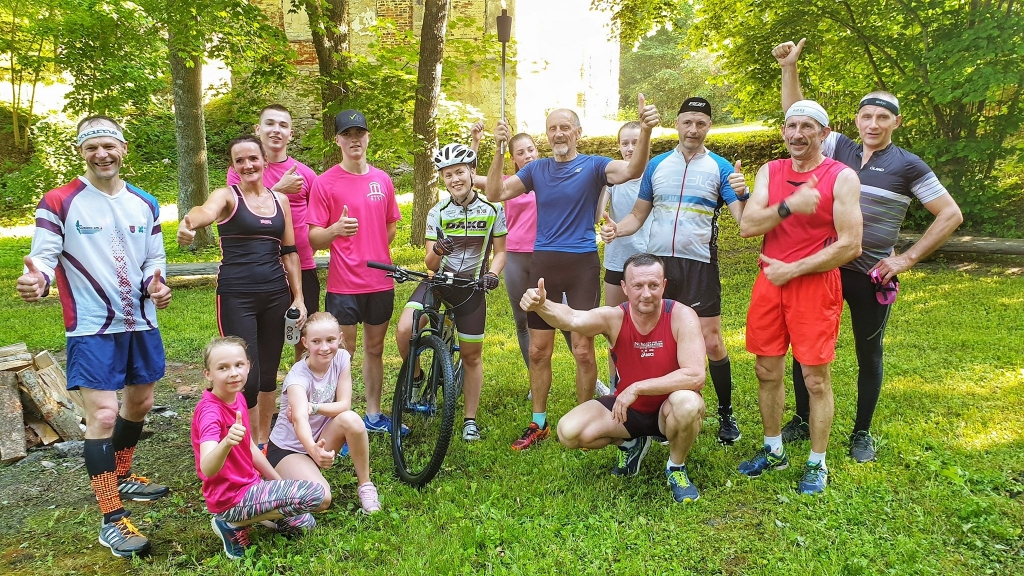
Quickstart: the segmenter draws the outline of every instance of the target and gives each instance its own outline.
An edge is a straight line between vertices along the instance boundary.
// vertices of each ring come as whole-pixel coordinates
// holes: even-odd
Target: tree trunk
[[[176,146],[178,161],[178,215],[180,220],[193,207],[204,203],[208,197],[209,186],[202,83],[202,62],[199,54],[188,56],[189,50],[176,45],[174,35],[169,32],[168,51],[172,80],[172,89],[175,112]],[[211,228],[207,227],[196,231],[193,247],[199,249],[211,245],[213,238]]]
[[[419,145],[414,154],[414,203],[410,244],[421,247],[424,241],[426,216],[436,200],[437,173],[433,165],[432,158],[437,148],[436,114],[440,89],[443,52],[450,5],[450,0],[426,0],[420,39],[420,52],[413,129]]]
[[[301,0],[309,21],[312,40],[317,56],[319,74],[321,83],[322,135],[328,146],[324,153],[322,171],[341,161],[340,149],[332,145],[335,136],[334,117],[342,108],[341,102],[346,94],[345,77],[347,70],[348,31],[347,0]]]

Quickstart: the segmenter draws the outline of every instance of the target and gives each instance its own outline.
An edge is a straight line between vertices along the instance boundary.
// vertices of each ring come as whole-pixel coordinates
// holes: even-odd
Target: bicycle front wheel
[[[401,430],[403,424],[410,430],[407,435],[391,433],[393,457],[397,474],[401,480],[415,487],[425,486],[440,470],[452,437],[458,393],[448,346],[437,335],[425,335],[420,338],[416,349],[405,361],[397,383],[392,408],[393,431]],[[408,377],[412,373],[408,369],[408,362],[417,362],[423,379]]]

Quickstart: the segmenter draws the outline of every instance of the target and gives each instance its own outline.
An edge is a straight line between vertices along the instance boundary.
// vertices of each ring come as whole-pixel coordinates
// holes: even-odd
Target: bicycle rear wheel
[[[391,434],[393,457],[397,474],[401,480],[415,487],[421,487],[428,483],[440,470],[452,437],[458,393],[448,347],[437,335],[425,335],[420,338],[417,348],[405,361],[397,383],[392,408],[393,430],[399,430],[403,424],[410,429],[407,435]],[[409,377],[408,363],[419,360],[423,378],[419,391],[415,390],[414,384]]]

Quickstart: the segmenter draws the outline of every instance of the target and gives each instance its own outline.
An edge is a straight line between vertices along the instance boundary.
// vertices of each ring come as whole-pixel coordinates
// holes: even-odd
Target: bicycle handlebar
[[[402,283],[414,279],[432,286],[450,285],[456,287],[464,288],[483,289],[478,279],[470,279],[457,277],[450,272],[439,272],[430,274],[394,265],[369,260],[366,267],[387,271],[387,276],[394,278],[397,282]]]

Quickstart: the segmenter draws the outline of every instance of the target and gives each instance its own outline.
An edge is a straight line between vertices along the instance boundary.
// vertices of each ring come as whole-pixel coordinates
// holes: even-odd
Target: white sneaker
[[[479,428],[474,419],[464,421],[462,437],[464,441],[477,441],[481,439]]]
[[[598,378],[595,385],[595,397],[598,398],[607,395],[611,394],[610,388],[606,385]]]

